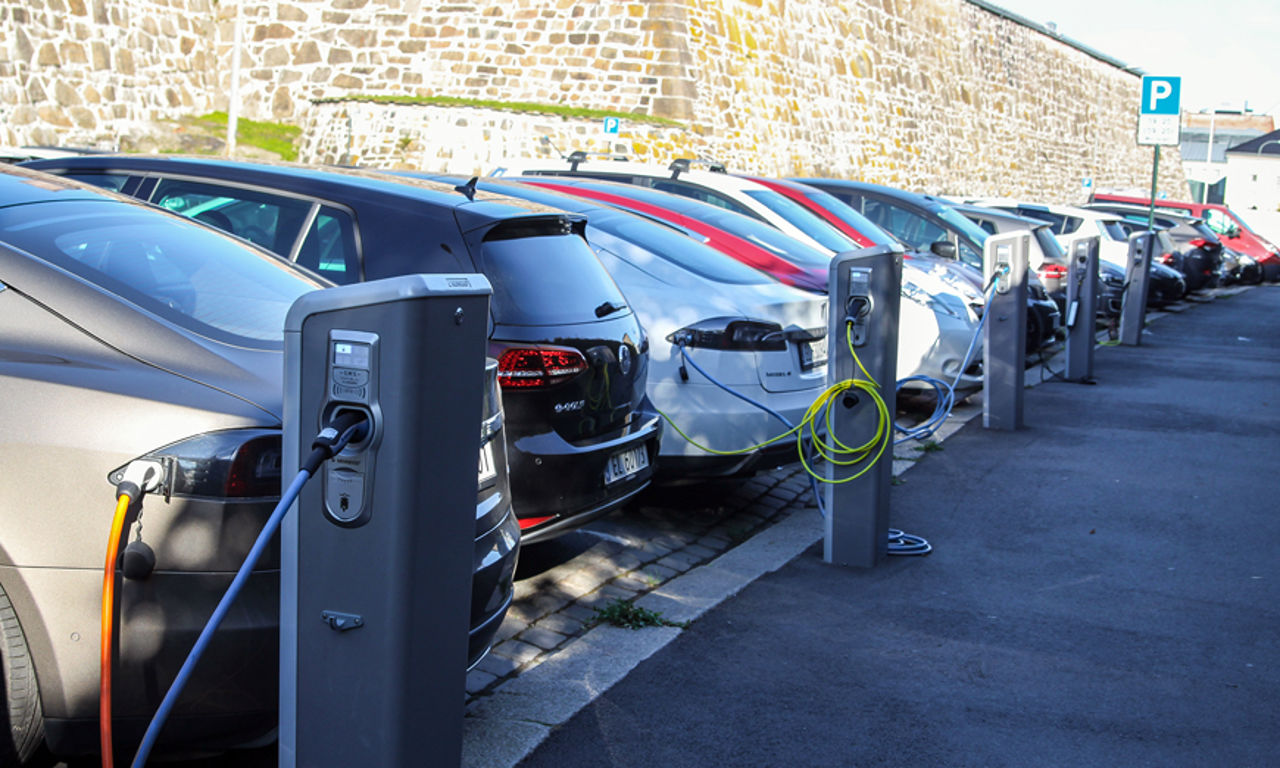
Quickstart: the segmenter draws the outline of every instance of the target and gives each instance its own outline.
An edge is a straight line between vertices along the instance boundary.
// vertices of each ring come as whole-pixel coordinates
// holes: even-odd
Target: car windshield
[[[589,214],[590,225],[624,241],[635,244],[655,256],[673,263],[704,278],[721,283],[746,285],[771,282],[764,274],[662,224],[645,220],[623,212],[600,209]]]
[[[325,284],[280,259],[216,231],[151,209],[110,200],[70,200],[56,203],[12,207],[0,210],[0,239],[48,261],[140,307],[202,335],[234,343],[259,342],[253,346],[277,346],[282,339],[285,316],[296,298]]]
[[[607,304],[624,309],[627,304],[621,292],[584,239],[576,234],[542,235],[484,240],[482,247],[485,272],[493,281],[492,311],[496,322],[513,325],[558,325],[595,321],[597,310]]]
[[[1127,241],[1127,236],[1117,220],[1105,219],[1100,219],[1096,221],[1099,232],[1104,239],[1121,242]]]
[[[837,253],[859,248],[858,244],[797,202],[770,189],[744,190],[746,195],[774,212],[825,248]]]
[[[788,235],[765,223],[725,210],[720,216],[714,213],[700,217],[707,223],[747,240],[755,245],[773,253],[787,262],[803,268],[828,268],[831,260],[829,255]]]

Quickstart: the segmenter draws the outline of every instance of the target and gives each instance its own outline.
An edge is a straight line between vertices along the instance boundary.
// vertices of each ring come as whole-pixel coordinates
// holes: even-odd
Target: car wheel
[[[6,705],[8,728],[0,728],[0,766],[43,766],[53,764],[44,747],[44,726],[38,684],[33,661],[17,616],[5,592],[0,587],[0,662]]]

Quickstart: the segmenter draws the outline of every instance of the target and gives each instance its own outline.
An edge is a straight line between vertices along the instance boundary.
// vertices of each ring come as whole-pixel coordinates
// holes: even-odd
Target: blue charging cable
[[[323,463],[342,451],[351,441],[362,439],[367,432],[367,423],[365,414],[354,411],[344,411],[318,435],[312,445],[312,452],[281,498],[232,581],[192,648],[148,726],[132,763],[132,768],[143,768],[166,721],[200,658],[246,582],[252,570],[278,529],[285,514],[307,482]]]

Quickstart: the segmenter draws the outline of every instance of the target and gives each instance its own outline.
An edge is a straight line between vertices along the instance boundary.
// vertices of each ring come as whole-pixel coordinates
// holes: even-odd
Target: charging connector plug
[[[126,466],[122,479],[116,484],[116,499],[126,495],[132,500],[139,500],[144,493],[149,493],[159,490],[162,486],[165,475],[165,468],[163,464],[157,461],[151,461],[135,460]]]
[[[312,476],[324,462],[341,452],[350,442],[357,442],[365,438],[369,432],[368,416],[361,411],[347,410],[337,414],[313,440],[311,453],[301,468]]]

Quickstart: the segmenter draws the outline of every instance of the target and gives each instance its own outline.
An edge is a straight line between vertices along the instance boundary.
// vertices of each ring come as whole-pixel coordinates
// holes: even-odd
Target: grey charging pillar
[[[1066,323],[1068,330],[1066,345],[1066,369],[1064,375],[1067,380],[1082,382],[1092,381],[1096,338],[1095,320],[1096,316],[1100,237],[1094,236],[1073,239],[1068,246],[1068,279],[1066,297]]]
[[[284,519],[281,536],[280,699],[279,756],[280,767],[460,765],[476,510],[476,458],[479,448],[490,285],[482,275],[411,275],[312,292],[297,300],[286,316],[284,477],[292,480],[314,437],[334,413],[357,410],[371,418],[372,432],[321,467]]]
[[[1147,303],[1151,254],[1155,241],[1154,234],[1147,232],[1130,234],[1128,256],[1126,267],[1126,288],[1123,296],[1120,322],[1119,339],[1121,344],[1134,346],[1140,345],[1142,332],[1145,325],[1145,312]]]
[[[989,236],[984,247],[984,266],[985,286],[996,286],[985,307],[986,319],[984,326],[984,359],[983,424],[984,428],[1013,430],[1023,427],[1023,407],[1025,379],[1027,292],[1026,278],[1031,234],[1026,231]]]
[[[896,409],[896,371],[903,248],[897,244],[841,253],[831,261],[829,277],[828,385],[851,379],[864,379],[849,350],[846,318],[853,318],[852,341],[862,366],[879,386],[891,419]],[[889,491],[892,484],[892,445],[888,446],[876,464],[855,480],[838,484],[824,483],[825,529],[824,560],[831,564],[869,568],[887,555],[889,519]],[[876,406],[868,395],[853,389],[832,404],[836,436],[848,445],[861,445],[872,437],[880,423]],[[826,464],[825,474],[828,481],[850,475],[854,471]]]

